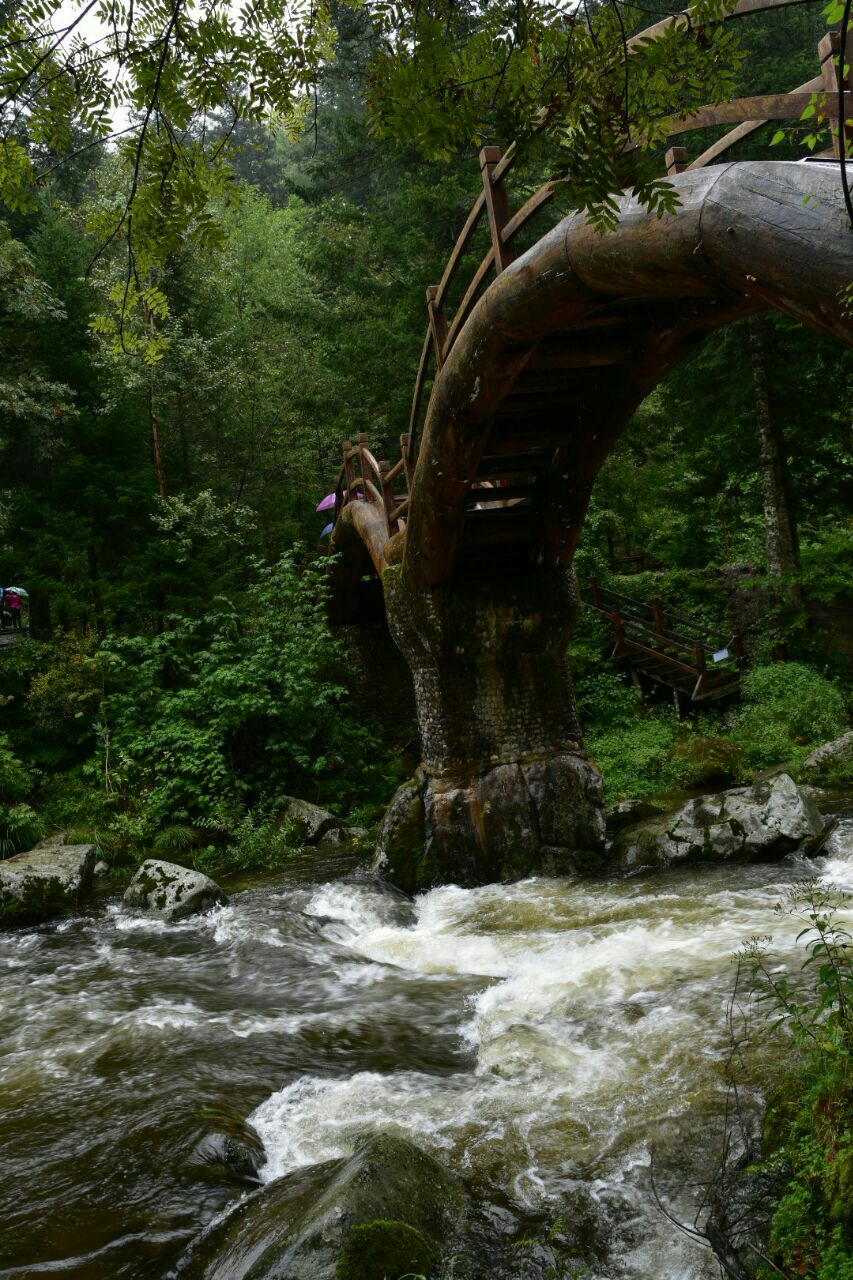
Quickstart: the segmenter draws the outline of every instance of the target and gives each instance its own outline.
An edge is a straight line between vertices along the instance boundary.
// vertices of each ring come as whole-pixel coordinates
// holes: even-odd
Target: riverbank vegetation
[[[779,963],[771,938],[752,938],[737,955],[739,999],[759,1015],[756,1023],[748,1011],[737,1055],[751,1039],[785,1043],[788,1066],[782,1076],[774,1071],[761,1140],[732,1168],[723,1168],[715,1193],[718,1240],[725,1238],[731,1274],[747,1280],[804,1277],[808,1280],[849,1280],[853,1275],[853,940],[848,929],[850,898],[816,882],[796,888],[776,909],[783,923],[792,917],[800,928],[798,939],[804,956],[799,972]]]

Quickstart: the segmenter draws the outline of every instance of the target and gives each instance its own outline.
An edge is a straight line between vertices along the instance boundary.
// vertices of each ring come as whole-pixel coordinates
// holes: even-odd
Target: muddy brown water
[[[649,1183],[650,1158],[670,1209],[689,1220],[703,1173],[713,1166],[722,1133],[733,951],[750,935],[774,933],[781,954],[794,958],[796,925],[773,911],[792,883],[816,873],[826,882],[853,890],[853,817],[847,815],[827,855],[811,864],[794,854],[781,863],[599,880],[536,880],[477,889],[438,888],[410,904],[349,864],[317,860],[288,872],[233,884],[231,903],[207,916],[172,926],[125,911],[115,898],[61,923],[6,933],[0,940],[0,1278],[58,1275],[73,1280],[166,1280],[192,1237],[245,1192],[193,1163],[193,1152],[222,1110],[251,1120],[265,1142],[265,1180],[350,1152],[362,1135],[388,1128],[411,1138],[465,1176],[498,1234],[538,1231],[582,1201],[594,1211],[601,1248],[588,1280],[708,1280],[719,1273],[704,1250],[675,1230],[655,1205]]]

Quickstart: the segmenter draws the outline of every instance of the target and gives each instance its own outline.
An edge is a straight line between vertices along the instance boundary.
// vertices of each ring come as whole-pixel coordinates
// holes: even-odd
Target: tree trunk
[[[156,410],[153,386],[153,382],[149,381],[148,394],[148,401],[150,430],[151,452],[160,499],[165,499],[165,491],[161,460]]]
[[[794,573],[798,566],[795,529],[787,494],[782,460],[784,445],[781,433],[772,418],[766,362],[765,341],[765,326],[763,318],[754,315],[748,321],[749,344],[754,387],[758,430],[768,572],[773,577],[779,578]]]
[[[766,329],[763,316],[751,316],[747,322],[755,398],[759,446],[759,461],[763,500],[766,554],[769,580],[767,627],[773,660],[783,660],[787,657],[785,634],[797,615],[803,612],[802,590],[796,576],[798,558],[795,526],[790,507],[783,468],[784,439],[772,416],[767,370],[765,340]]]

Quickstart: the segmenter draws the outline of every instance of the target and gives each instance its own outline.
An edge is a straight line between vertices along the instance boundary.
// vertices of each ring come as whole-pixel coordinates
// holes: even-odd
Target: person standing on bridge
[[[22,626],[21,617],[22,602],[19,594],[13,589],[6,589],[4,592],[4,598],[3,602],[5,607],[11,614],[14,629],[20,630]]]

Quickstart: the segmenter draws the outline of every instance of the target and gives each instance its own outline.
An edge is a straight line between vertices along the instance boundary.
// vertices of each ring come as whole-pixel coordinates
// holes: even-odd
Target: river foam
[[[577,881],[540,879],[478,889],[438,888],[411,903],[365,875],[324,884],[280,880],[233,893],[228,906],[172,926],[112,903],[61,923],[8,934],[0,954],[0,1143],[3,1154],[4,1238],[0,1244],[0,1277],[60,1273],[72,1280],[161,1280],[186,1241],[241,1193],[221,1181],[201,1183],[189,1156],[224,1117],[252,1117],[264,1140],[267,1181],[317,1162],[349,1154],[364,1137],[387,1128],[409,1137],[462,1173],[482,1205],[522,1234],[580,1210],[593,1217],[607,1254],[588,1280],[712,1280],[710,1259],[672,1227],[654,1205],[649,1168],[672,1212],[691,1218],[696,1180],[718,1154],[726,1102],[727,1012],[734,976],[731,954],[750,935],[774,933],[781,959],[795,957],[796,922],[773,910],[793,883],[817,872],[827,885],[853,886],[852,824],[844,821],[814,864],[795,857],[773,866],[686,869],[679,874]]]

